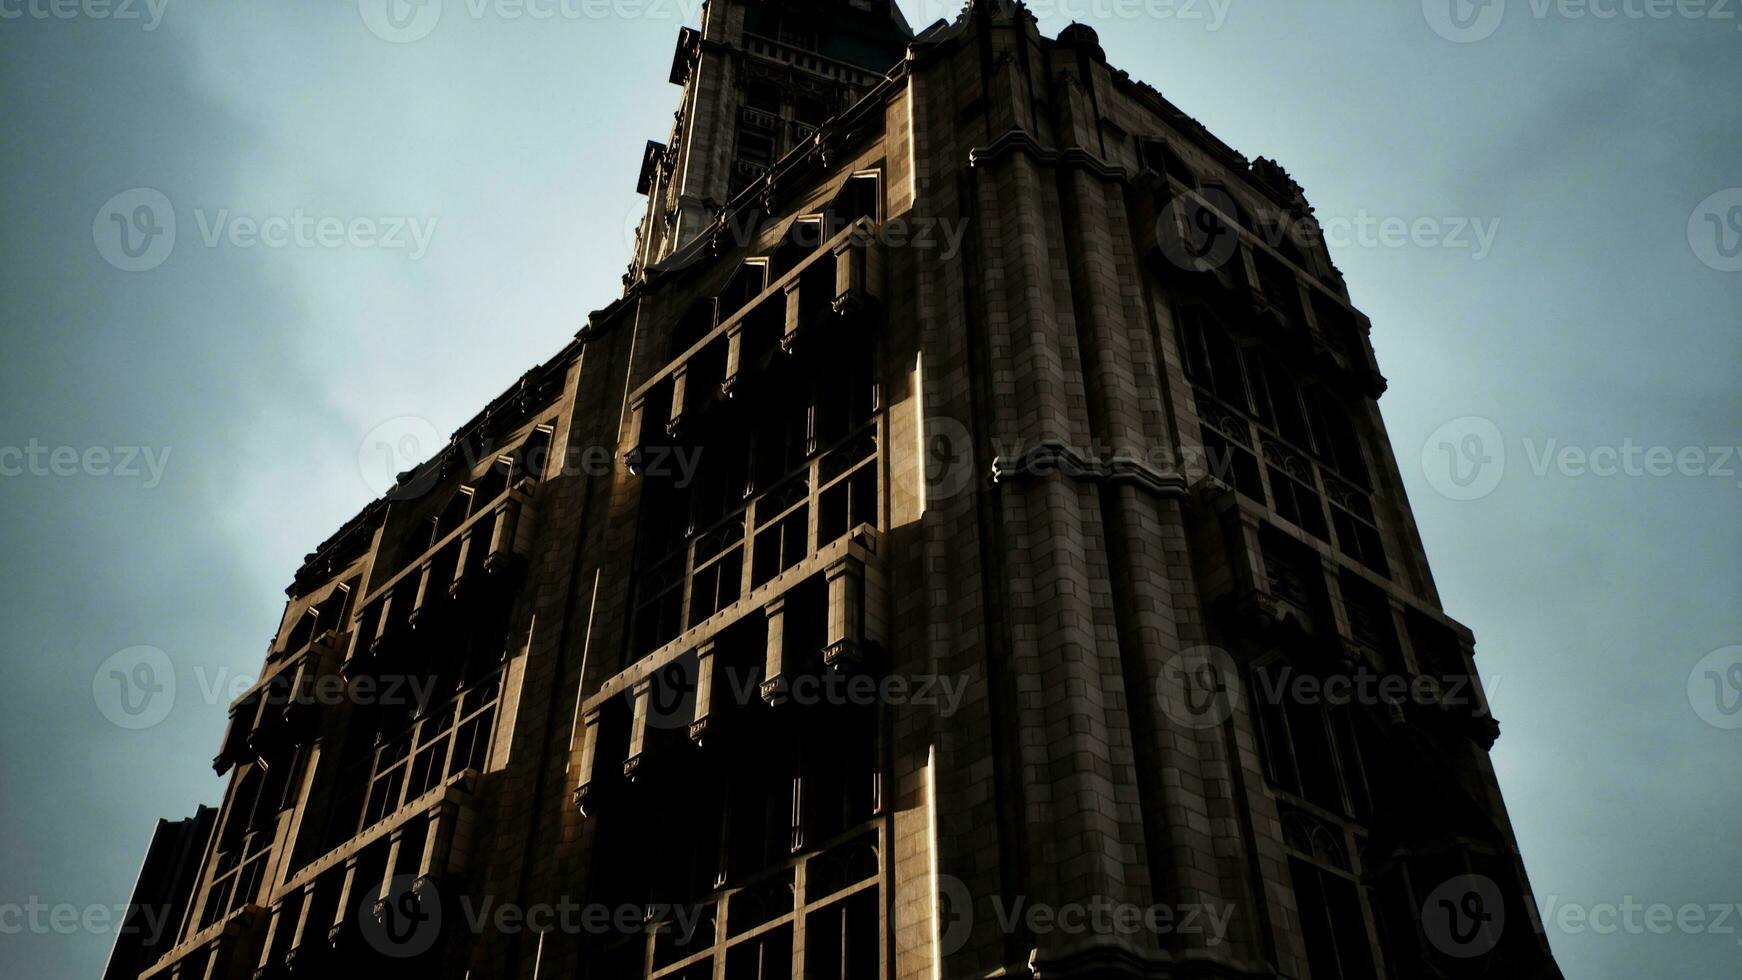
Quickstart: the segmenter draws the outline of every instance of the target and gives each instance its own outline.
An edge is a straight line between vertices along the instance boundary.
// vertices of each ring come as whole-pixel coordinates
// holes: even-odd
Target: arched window
[[[1182,161],[1165,140],[1157,139],[1147,139],[1143,141],[1141,150],[1144,163],[1148,168],[1178,181],[1187,187],[1195,189],[1200,185],[1195,173]]]
[[[520,447],[514,451],[515,479],[523,478],[539,481],[543,479],[552,464],[554,427],[550,425],[542,425],[537,427]]]
[[[1207,310],[1194,304],[1181,312],[1181,340],[1186,359],[1186,371],[1188,378],[1208,390],[1224,403],[1244,411],[1251,411],[1251,405],[1241,367],[1238,347]]]
[[[862,218],[878,221],[880,211],[880,175],[876,170],[855,175],[848,180],[828,208],[828,230],[832,234]]]
[[[317,616],[317,631],[322,634],[337,631],[342,631],[345,627],[345,615],[348,610],[348,603],[355,590],[355,580],[338,585],[324,600],[316,606]]]
[[[1290,372],[1271,351],[1249,348],[1247,362],[1252,378],[1259,418],[1289,442],[1298,447],[1310,450],[1315,446],[1304,410],[1299,389]]]
[[[716,309],[713,315],[713,326],[735,315],[764,291],[771,280],[771,265],[767,259],[760,257],[743,262],[718,295]]]
[[[489,505],[508,490],[508,476],[513,464],[512,457],[498,457],[473,486],[474,496],[474,514]]]
[[[474,493],[468,488],[463,487],[456,490],[435,520],[435,526],[432,532],[430,545],[461,527],[469,516]]]
[[[712,296],[694,301],[673,329],[668,347],[667,361],[674,360],[703,338],[716,326],[720,301]],[[733,294],[741,293],[753,287],[739,281],[744,278],[741,272],[728,286],[728,293]],[[733,311],[742,306],[741,302],[733,306]]]
[[[1371,477],[1362,448],[1362,443],[1353,419],[1340,400],[1322,385],[1314,385],[1307,391],[1307,403],[1319,453],[1344,477],[1366,489],[1371,489]]]
[[[799,216],[790,223],[781,239],[781,244],[768,258],[768,274],[771,280],[777,280],[793,269],[806,257],[817,251],[824,239],[823,214],[812,214]]]

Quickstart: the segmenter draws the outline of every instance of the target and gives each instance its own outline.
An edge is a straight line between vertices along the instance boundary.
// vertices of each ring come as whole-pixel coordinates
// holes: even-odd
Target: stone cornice
[[[1013,127],[988,146],[969,150],[969,166],[974,169],[1018,152],[1039,162],[1089,171],[1107,180],[1130,181],[1132,174],[1121,166],[1108,163],[1081,147],[1056,148],[1043,146],[1028,131]]]
[[[1104,459],[1087,456],[1060,442],[1041,442],[1015,458],[1000,456],[993,460],[990,476],[991,482],[996,485],[1012,483],[1021,478],[1059,474],[1081,482],[1129,485],[1157,497],[1177,499],[1187,496],[1187,485],[1183,476],[1176,472],[1161,470],[1137,459],[1115,456]]]

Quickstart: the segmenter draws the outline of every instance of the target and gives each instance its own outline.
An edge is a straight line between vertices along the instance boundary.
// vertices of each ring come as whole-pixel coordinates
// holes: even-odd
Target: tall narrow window
[[[1339,980],[1373,980],[1375,973],[1370,936],[1357,887],[1353,880],[1291,856],[1289,864],[1307,947],[1312,977]]]

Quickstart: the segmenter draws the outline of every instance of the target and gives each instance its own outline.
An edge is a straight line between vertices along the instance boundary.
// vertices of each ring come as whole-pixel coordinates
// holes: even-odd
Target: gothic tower
[[[669,80],[684,89],[668,143],[647,143],[638,190],[650,199],[626,281],[632,281],[643,267],[668,257],[713,222],[728,202],[765,173],[781,156],[815,138],[818,127],[856,102],[883,78],[883,73],[900,62],[913,33],[893,0],[768,0],[764,2],[718,2],[705,6],[700,30],[681,30]]]
[[[160,829],[137,894],[174,927],[118,946],[112,977],[221,980],[365,973],[460,978],[757,978],[1557,978],[1488,754],[1499,732],[1476,676],[1473,636],[1442,610],[1378,409],[1387,382],[1301,188],[1275,161],[1245,158],[1148,86],[1111,67],[1089,27],[1046,38],[1020,2],[978,2],[914,35],[891,3],[711,0],[699,31],[683,31],[671,73],[684,95],[668,144],[649,144],[640,184],[650,202],[623,295],[307,558],[256,686],[236,701],[215,764],[232,781],[217,814]]]

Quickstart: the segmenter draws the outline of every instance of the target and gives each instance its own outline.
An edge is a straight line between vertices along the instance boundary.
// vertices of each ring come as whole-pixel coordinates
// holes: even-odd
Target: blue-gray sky
[[[222,792],[209,768],[233,685],[256,672],[298,559],[381,489],[374,446],[451,431],[618,293],[643,140],[665,138],[678,92],[665,81],[676,32],[695,0],[641,0],[523,7],[452,0],[424,38],[391,44],[369,28],[377,0],[294,3],[136,0],[118,20],[97,0],[0,0],[0,472],[0,666],[0,975],[83,979],[99,972],[111,935],[28,912],[33,902],[82,910],[125,902],[156,816],[182,816]],[[1742,645],[1742,459],[1742,394],[1742,257],[1742,4],[1498,2],[1450,20],[1446,1],[1062,0],[1033,5],[1050,33],[1077,17],[1098,26],[1111,61],[1154,85],[1243,153],[1276,157],[1307,187],[1373,335],[1392,389],[1382,403],[1448,610],[1473,628],[1504,732],[1494,756],[1538,897],[1585,910],[1626,903],[1709,907],[1742,903],[1742,756],[1741,669]],[[1569,978],[1732,978],[1742,971],[1738,915],[1729,932],[1607,933],[1552,920],[1548,932]],[[167,718],[141,731],[122,727],[102,685],[113,655],[142,645],[166,652],[178,687]],[[131,218],[140,187],[162,193],[178,221],[173,250],[128,258],[108,214]],[[903,5],[917,27],[957,5],[911,0]],[[283,248],[259,243],[242,218],[263,222]],[[319,218],[346,222],[321,245]]]

